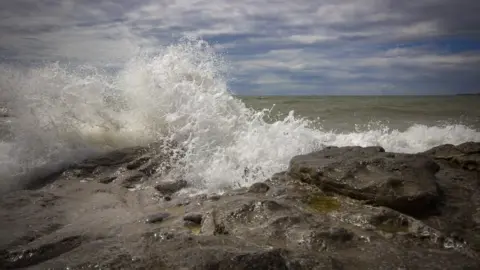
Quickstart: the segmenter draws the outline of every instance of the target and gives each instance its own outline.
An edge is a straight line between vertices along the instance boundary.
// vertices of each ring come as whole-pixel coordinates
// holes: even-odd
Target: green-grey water
[[[316,122],[317,126],[325,130],[336,130],[340,132],[348,132],[369,129],[373,126],[383,126],[402,131],[415,124],[430,126],[440,126],[460,124],[480,131],[480,96],[470,96],[269,96],[255,97],[249,96],[240,98],[250,107],[258,110],[272,108],[272,121],[286,116],[292,109],[296,116],[304,117]]]

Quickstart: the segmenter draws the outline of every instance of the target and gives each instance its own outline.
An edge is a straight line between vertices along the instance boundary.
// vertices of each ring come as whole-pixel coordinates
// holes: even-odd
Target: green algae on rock
[[[341,205],[340,201],[334,197],[321,194],[314,194],[316,195],[312,195],[308,198],[306,203],[311,210],[322,213],[328,213],[340,209]]]
[[[184,227],[188,229],[191,233],[195,235],[199,235],[201,232],[201,225],[193,223],[194,222],[186,222],[184,225]]]

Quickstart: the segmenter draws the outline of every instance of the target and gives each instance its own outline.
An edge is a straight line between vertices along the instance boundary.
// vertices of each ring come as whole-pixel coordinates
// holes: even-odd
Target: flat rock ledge
[[[480,143],[470,142],[459,145],[443,145],[418,154],[389,153],[380,147],[327,147],[320,151],[293,157],[287,170],[246,188],[230,190],[221,195],[215,194],[188,196],[182,190],[191,186],[187,178],[170,177],[169,173],[182,153],[169,141],[148,146],[123,149],[85,160],[37,180],[23,189],[0,195],[0,269],[269,269],[471,269],[480,269]]]

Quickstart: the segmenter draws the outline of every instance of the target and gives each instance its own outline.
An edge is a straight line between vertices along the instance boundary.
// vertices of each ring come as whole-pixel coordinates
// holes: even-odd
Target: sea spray
[[[272,174],[287,168],[289,160],[295,155],[321,149],[325,145],[345,146],[350,145],[382,145],[387,151],[406,152],[419,152],[440,144],[480,140],[480,132],[462,125],[432,126],[414,125],[402,132],[384,127],[377,127],[364,131],[345,133],[314,128],[308,120],[296,117],[293,111],[282,119],[272,122],[263,121],[269,116],[269,110],[255,111],[233,96],[228,89],[225,74],[226,63],[202,40],[184,40],[179,43],[163,48],[160,53],[152,57],[140,56],[126,63],[124,68],[113,74],[89,67],[65,68],[55,64],[26,69],[21,69],[3,66],[0,81],[1,97],[12,116],[10,126],[12,137],[0,142],[0,172],[3,176],[2,186],[7,188],[24,179],[39,177],[39,168],[45,174],[90,155],[124,147],[146,144],[164,139],[177,141],[185,152],[178,166],[171,172],[173,177],[182,177],[199,190],[216,191],[234,186],[244,186],[266,178]]]

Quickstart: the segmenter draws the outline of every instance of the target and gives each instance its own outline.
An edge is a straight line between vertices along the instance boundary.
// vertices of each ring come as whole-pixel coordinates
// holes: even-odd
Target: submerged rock
[[[289,170],[277,173],[269,179],[246,188],[226,191],[222,194],[187,196],[178,191],[187,187],[187,181],[167,181],[163,177],[173,165],[164,166],[169,151],[162,151],[161,146],[124,149],[89,159],[50,177],[49,183],[37,186],[35,190],[21,190],[0,196],[0,269],[96,269],[331,269],[435,269],[480,269],[480,202],[478,158],[480,143],[468,143],[457,146],[444,145],[419,154],[386,153],[381,147],[328,147],[320,151],[292,158]],[[126,189],[140,184],[143,188],[132,190]]]

